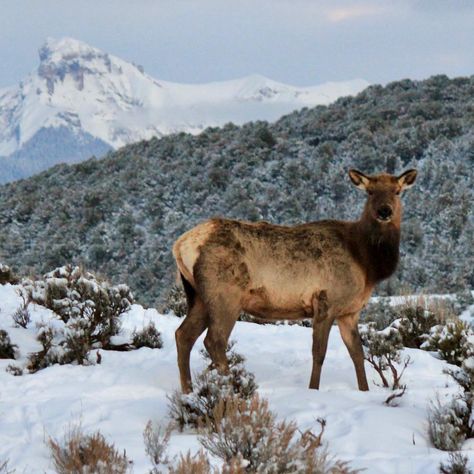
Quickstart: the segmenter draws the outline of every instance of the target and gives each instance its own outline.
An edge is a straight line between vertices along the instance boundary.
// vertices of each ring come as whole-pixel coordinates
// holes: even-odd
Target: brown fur
[[[417,171],[411,170],[397,177],[386,174],[369,177],[352,169],[349,174],[354,184],[369,194],[361,219],[353,222],[326,220],[289,227],[260,222],[256,223],[222,219],[213,219],[200,224],[181,236],[173,246],[173,253],[184,282],[188,298],[188,315],[176,333],[178,357],[182,388],[185,393],[191,390],[189,355],[195,340],[208,328],[205,345],[215,365],[224,373],[228,368],[225,351],[230,333],[241,311],[266,319],[297,319],[313,316],[313,370],[310,383],[310,388],[319,388],[320,373],[326,350],[329,331],[335,319],[338,323],[342,337],[354,362],[360,390],[368,390],[364,367],[363,354],[357,327],[359,313],[369,298],[375,285],[392,274],[398,265],[401,213],[400,191],[412,185]]]

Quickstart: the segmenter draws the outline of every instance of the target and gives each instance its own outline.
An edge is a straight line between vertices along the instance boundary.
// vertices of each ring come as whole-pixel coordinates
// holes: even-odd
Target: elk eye
[[[368,195],[373,195],[373,191],[369,190],[367,191]]]
[[[395,193],[396,195],[400,195],[400,190],[397,190]]]

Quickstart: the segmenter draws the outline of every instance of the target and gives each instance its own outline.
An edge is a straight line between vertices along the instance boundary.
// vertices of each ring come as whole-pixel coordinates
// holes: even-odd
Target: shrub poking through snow
[[[81,364],[88,363],[88,352],[94,348],[113,348],[111,337],[117,334],[120,328],[120,316],[129,309],[133,301],[132,294],[126,285],[111,286],[108,282],[99,280],[92,274],[84,271],[79,268],[68,265],[57,269],[45,275],[44,279],[33,282],[28,280],[23,283],[32,302],[43,305],[55,312],[65,325],[62,329],[42,328],[38,335],[38,340],[44,346],[41,352],[31,355],[29,367],[30,371],[35,371],[55,363],[65,364],[75,362]]]
[[[15,327],[21,327],[26,329],[31,320],[31,316],[29,311],[30,297],[29,293],[21,286],[17,291],[22,300],[22,302],[15,312],[13,313],[12,317]]]
[[[394,325],[398,330],[402,339],[403,346],[411,348],[420,348],[427,339],[431,329],[434,326],[438,323],[436,316],[432,311],[428,310],[423,306],[418,305],[414,307],[407,306],[402,309],[400,320],[394,323]]]
[[[160,474],[165,471],[171,474],[186,474],[190,473],[197,474],[209,474],[212,472],[218,473],[216,469],[212,470],[207,456],[202,450],[193,456],[189,452],[185,455],[181,454],[179,458],[170,458],[167,452],[172,428],[171,424],[164,428],[158,424],[154,425],[150,420],[147,424],[143,434],[145,445],[145,451],[149,458],[153,466],[148,474]]]
[[[109,443],[99,431],[92,434],[85,434],[80,427],[72,427],[61,442],[50,437],[47,443],[50,451],[54,467],[58,474],[86,474],[90,473],[99,474],[124,474],[130,471],[130,464],[125,454],[119,453],[113,444]]]
[[[430,334],[422,348],[433,351],[437,351],[440,357],[449,363],[460,366],[463,361],[474,354],[474,332],[469,324],[459,319],[442,325],[434,326],[431,330]]]
[[[245,369],[243,357],[232,350],[233,342],[228,346],[227,355],[229,366],[229,375],[220,375],[217,369],[209,367],[195,377],[192,393],[188,394],[176,392],[169,398],[170,402],[169,406],[171,418],[181,430],[186,426],[197,428],[202,425],[208,420],[212,421],[214,410],[219,400],[225,399],[230,395],[249,400],[254,394],[257,388],[254,375]],[[204,358],[210,362],[208,352],[202,351]]]
[[[200,451],[193,456],[189,451],[184,455],[181,454],[175,465],[170,466],[168,473],[171,474],[210,474],[212,471],[208,456],[202,451]],[[238,473],[232,470],[232,474],[238,474]],[[213,471],[217,474],[217,470]]]
[[[63,350],[57,340],[58,334],[53,327],[45,324],[38,325],[37,341],[42,345],[42,349],[29,355],[27,367],[28,371],[32,373],[36,372],[51,365],[61,363],[62,361]]]
[[[467,467],[468,460],[467,456],[463,456],[460,452],[454,452],[449,454],[448,464],[441,463],[439,469],[440,474],[473,474],[471,470]]]
[[[226,399],[221,399],[214,409],[213,420],[204,426],[199,438],[200,444],[213,455],[224,461],[223,472],[262,473],[305,473],[309,472],[326,473],[350,473],[355,471],[351,470],[347,463],[332,460],[322,445],[322,437],[325,424],[325,420],[319,420],[322,429],[318,436],[309,431],[297,435],[297,425],[293,422],[277,422],[275,414],[269,409],[267,401],[255,395],[249,400],[231,396]]]
[[[15,275],[9,266],[0,263],[0,285],[11,284],[13,285],[18,283],[19,281],[18,277]]]
[[[154,323],[152,321],[140,331],[134,331],[132,335],[132,343],[135,348],[138,349],[142,347],[148,347],[154,349],[158,349],[163,347],[163,343],[160,332],[157,329]]]
[[[430,405],[428,413],[429,432],[430,438],[434,446],[441,450],[450,451],[457,450],[468,436],[469,428],[465,423],[469,418],[470,411],[465,401],[458,397],[451,399],[449,403],[443,404],[438,400]]]
[[[365,359],[369,362],[379,375],[383,386],[392,390],[403,389],[401,382],[402,375],[410,362],[409,356],[402,360],[401,353],[401,349],[403,349],[402,337],[397,329],[393,327],[389,327],[381,331],[377,331],[373,323],[368,325],[361,332],[362,341],[365,347]]]
[[[152,463],[153,467],[150,471],[150,474],[160,474],[160,469],[164,468],[170,464],[170,459],[168,458],[167,451],[172,428],[171,424],[164,428],[159,425],[154,425],[150,420],[146,426],[143,435],[145,446],[145,451],[147,455]]]
[[[205,474],[241,474],[250,473],[273,474],[305,474],[309,473],[328,474],[353,474],[360,472],[350,468],[349,464],[330,457],[327,450],[322,446],[322,438],[326,421],[319,419],[321,430],[317,436],[308,430],[301,434],[294,422],[277,422],[275,413],[269,410],[267,401],[255,394],[249,400],[230,394],[224,398],[221,398],[213,409],[212,416],[207,417],[200,427],[199,440],[202,446],[214,456],[221,459],[223,463],[220,469],[211,467],[207,453],[201,450],[193,456],[189,453],[170,459],[167,454],[171,425],[164,429],[149,422],[144,431],[145,449],[153,465],[150,474],[159,474],[164,470],[172,474],[186,474],[190,473]]]
[[[69,265],[59,268],[45,275],[44,281],[38,281],[29,286],[32,301],[42,305],[52,310],[70,327],[71,331],[84,331],[91,344],[98,342],[103,346],[108,344],[111,336],[116,335],[119,330],[119,316],[128,310],[133,302],[133,297],[129,288],[125,285],[111,286],[108,282],[99,280],[92,274],[84,271],[80,268]]]
[[[10,335],[4,330],[0,330],[0,359],[15,359],[15,351],[17,346],[11,343]]]
[[[370,301],[364,308],[361,314],[361,322],[366,323],[374,323],[377,330],[382,330],[389,326],[394,321],[400,317],[400,315],[397,307],[392,306],[387,298],[382,298]]]
[[[14,376],[19,376],[23,375],[23,370],[21,367],[11,364],[9,364],[5,370],[9,373]]]
[[[186,316],[187,312],[187,302],[184,290],[181,286],[177,285],[173,285],[166,296],[164,304],[162,308],[162,312],[166,314],[172,312],[178,317],[182,317]]]
[[[456,450],[466,438],[474,438],[474,420],[473,416],[474,408],[474,356],[470,356],[469,358],[465,359],[459,369],[451,369],[447,371],[462,388],[463,393],[460,395],[451,399],[449,403],[442,405],[439,401],[431,407],[429,415],[429,421],[430,435],[434,445],[440,449],[447,450]]]

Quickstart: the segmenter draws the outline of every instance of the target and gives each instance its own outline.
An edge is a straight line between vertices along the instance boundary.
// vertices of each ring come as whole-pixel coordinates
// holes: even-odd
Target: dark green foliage
[[[28,371],[34,372],[56,363],[65,364],[72,363],[87,364],[89,352],[92,348],[112,348],[111,337],[119,333],[120,325],[120,316],[129,309],[133,301],[133,297],[129,289],[126,285],[111,286],[108,282],[97,279],[94,275],[74,266],[67,265],[45,275],[44,280],[31,281],[25,280],[23,283],[31,301],[42,305],[54,311],[64,323],[64,329],[56,330],[49,326],[40,327],[37,338],[42,345],[42,350],[29,356]]]
[[[30,296],[31,300],[52,310],[74,331],[83,333],[89,345],[96,343],[106,346],[110,342],[110,337],[117,334],[119,330],[119,316],[128,310],[133,302],[133,296],[126,285],[111,286],[106,281],[101,281],[91,274],[71,265],[67,265],[47,274],[44,281],[35,282],[32,287]]]
[[[59,165],[37,176],[0,187],[0,259],[24,272],[44,273],[52,267],[72,262],[107,275],[115,282],[127,282],[143,304],[161,304],[175,277],[175,268],[171,253],[172,242],[183,232],[202,220],[215,216],[255,220],[260,219],[286,224],[329,218],[352,219],[359,217],[365,197],[348,182],[347,169],[355,167],[369,174],[387,170],[397,173],[410,166],[420,170],[416,186],[405,193],[400,266],[393,277],[378,287],[379,294],[395,294],[406,286],[413,292],[451,292],[474,287],[474,207],[474,115],[472,111],[474,77],[451,79],[439,75],[425,81],[399,81],[384,86],[371,86],[355,97],[340,99],[328,107],[322,106],[289,114],[272,125],[259,122],[237,127],[209,128],[197,137],[183,133],[126,146],[100,160],[93,159],[73,166]]]
[[[400,312],[400,321],[396,325],[402,339],[403,346],[411,348],[420,348],[427,339],[431,329],[438,322],[435,314],[421,306],[405,306]]]
[[[425,349],[438,352],[439,356],[451,364],[461,366],[463,361],[474,354],[474,344],[470,341],[474,340],[474,332],[469,324],[461,320],[455,320],[442,325],[438,325],[432,328],[429,337],[423,347]]]
[[[148,347],[154,349],[159,349],[163,347],[163,343],[160,332],[157,329],[154,323],[150,322],[149,324],[140,331],[135,331],[132,335],[132,343],[135,348],[138,349],[142,347]]]
[[[8,334],[5,330],[0,329],[0,359],[15,359],[15,351],[16,345],[12,344],[10,338]]]

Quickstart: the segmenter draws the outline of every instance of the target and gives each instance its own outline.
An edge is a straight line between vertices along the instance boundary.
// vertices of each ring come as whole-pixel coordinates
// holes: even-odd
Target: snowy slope
[[[315,87],[299,88],[279,83],[258,75],[254,75],[235,80],[198,85],[178,84],[156,80],[145,73],[141,67],[129,63],[75,39],[67,38],[57,40],[49,38],[39,51],[40,66],[17,86],[0,90],[0,156],[7,156],[19,150],[42,128],[65,126],[77,133],[84,132],[115,148],[131,142],[177,131],[198,132],[208,126],[221,125],[230,121],[237,123],[258,119],[274,120],[283,114],[302,107],[329,103],[341,96],[355,94],[369,84],[362,80],[325,84]]]
[[[247,357],[247,368],[255,373],[260,393],[269,399],[271,407],[282,417],[296,420],[301,430],[317,427],[316,418],[323,417],[327,419],[325,438],[334,454],[371,474],[397,473],[416,474],[436,473],[439,462],[447,458],[447,454],[432,447],[428,439],[426,410],[428,402],[438,394],[442,398],[457,391],[452,380],[442,371],[448,365],[424,351],[406,349],[413,361],[404,375],[409,390],[397,408],[383,406],[388,392],[371,383],[371,392],[363,393],[357,390],[352,363],[335,327],[332,332],[322,378],[322,390],[316,391],[307,389],[311,364],[311,329],[295,326],[264,326],[238,322],[231,338],[237,341],[236,350]],[[148,419],[166,422],[167,410],[167,395],[178,387],[174,331],[180,323],[180,319],[135,305],[125,318],[123,328],[124,334],[153,320],[163,335],[164,346],[161,350],[142,349],[126,353],[102,351],[102,364],[94,366],[53,366],[35,374],[14,377],[3,370],[11,361],[0,360],[0,459],[10,458],[10,468],[33,474],[52,471],[44,441],[48,435],[61,438],[68,424],[81,422],[85,432],[99,430],[134,461],[134,473],[144,473],[151,467],[144,451],[142,433]],[[14,343],[19,345],[22,357],[37,348],[29,330],[12,328],[10,316],[20,303],[13,286],[0,286],[0,328],[7,328]],[[194,432],[174,432],[170,444],[170,454],[200,448]],[[33,321],[46,320],[53,315],[47,310],[36,305],[32,310]],[[198,352],[202,345],[202,337],[192,352],[192,365],[195,371],[204,367]],[[464,448],[474,468],[474,445],[466,441]],[[376,380],[375,375],[368,366],[368,380]]]

